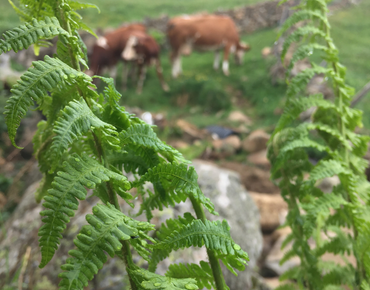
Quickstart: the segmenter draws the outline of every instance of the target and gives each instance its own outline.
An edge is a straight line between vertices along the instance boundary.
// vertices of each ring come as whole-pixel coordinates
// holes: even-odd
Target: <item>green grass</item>
[[[100,27],[116,27],[120,25],[124,22],[130,21],[141,20],[146,17],[154,18],[166,14],[171,16],[181,14],[186,14],[201,11],[207,11],[212,12],[218,9],[229,9],[238,6],[243,6],[265,1],[266,0],[230,0],[226,1],[222,0],[189,0],[183,1],[175,0],[139,0],[135,1],[129,0],[78,0],[81,2],[91,3],[97,5],[101,11],[99,15],[96,10],[90,9],[81,11],[85,22],[93,28]],[[7,0],[0,0],[1,15],[0,20],[0,32],[20,24],[17,16],[10,5]],[[17,1],[12,0],[16,4]]]
[[[242,37],[251,44],[252,50],[246,54],[244,64],[238,68],[230,58],[230,67],[231,75],[227,77],[223,76],[220,70],[215,72],[212,67],[213,59],[213,53],[194,53],[189,57],[183,57],[183,65],[184,75],[177,80],[173,80],[170,75],[170,66],[167,52],[163,52],[161,56],[165,77],[173,91],[163,94],[153,68],[149,69],[143,92],[140,96],[135,93],[134,85],[130,84],[128,91],[124,92],[122,103],[131,106],[137,106],[150,111],[157,112],[161,111],[166,113],[169,119],[184,118],[202,127],[212,124],[227,125],[227,111],[217,114],[208,112],[193,102],[182,108],[176,106],[178,96],[175,92],[181,83],[187,78],[192,78],[212,82],[216,82],[222,86],[232,100],[234,109],[239,109],[255,119],[255,127],[274,125],[280,116],[273,113],[283,106],[285,84],[272,85],[269,76],[269,69],[273,60],[264,60],[260,53],[262,48],[266,46],[272,46],[275,40],[276,32],[273,28]],[[96,10],[86,10],[82,13],[88,25],[95,27],[117,26],[125,21],[141,20],[145,17],[156,17],[162,14],[173,15],[198,11],[213,11],[219,8],[228,9],[233,7],[261,2],[261,0],[234,0],[230,1],[212,0],[199,1],[191,0],[184,2],[169,0],[161,0],[155,1],[143,0],[134,2],[126,0],[89,0],[101,8],[101,14],[97,14]],[[358,90],[370,80],[370,65],[369,58],[370,36],[369,30],[370,24],[370,1],[363,0],[361,4],[336,13],[330,20],[333,29],[332,34],[340,52],[340,60],[348,68],[347,75],[348,83]],[[2,15],[0,19],[0,30],[17,24],[18,20],[7,1],[3,0],[0,4]],[[357,106],[364,110],[364,125],[370,129],[370,99],[368,94]]]
[[[357,90],[361,89],[370,79],[370,0],[363,0],[360,5],[338,12],[329,19],[333,28],[332,31],[332,35],[339,50],[339,59],[347,68],[347,79],[349,84]],[[366,128],[370,130],[370,92],[356,107],[364,111],[363,121]]]

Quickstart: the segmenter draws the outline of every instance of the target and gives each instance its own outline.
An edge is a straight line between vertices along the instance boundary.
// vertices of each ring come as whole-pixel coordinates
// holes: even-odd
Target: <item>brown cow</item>
[[[193,49],[200,51],[215,51],[214,69],[218,69],[220,57],[220,50],[223,49],[223,61],[222,68],[225,75],[229,75],[229,63],[228,61],[229,53],[235,53],[235,59],[237,64],[241,64],[244,52],[249,50],[250,46],[240,42],[240,39],[235,25],[232,19],[226,16],[210,15],[195,15],[193,16],[184,16],[176,17],[170,20],[167,27],[167,36],[172,50],[171,54],[172,70],[172,76],[176,77],[182,72],[181,63],[181,55],[189,55]]]
[[[124,49],[132,31],[146,31],[146,26],[139,24],[132,24],[127,26],[123,26],[99,38],[93,47],[91,55],[89,57],[90,64],[90,68],[87,73],[90,75],[99,75],[106,69],[110,70],[110,74],[115,80],[116,74],[116,66],[120,59],[121,61],[121,54]],[[124,73],[123,78],[123,84],[126,85],[127,74]],[[127,67],[127,63],[125,66]]]
[[[155,65],[158,78],[164,91],[169,91],[168,85],[164,81],[162,70],[159,57],[160,49],[154,38],[144,32],[140,31],[135,31],[130,34],[130,37],[122,54],[122,58],[126,61],[134,61],[138,66],[138,71],[139,77],[137,90],[139,94],[141,92],[146,73],[146,68],[152,65]]]

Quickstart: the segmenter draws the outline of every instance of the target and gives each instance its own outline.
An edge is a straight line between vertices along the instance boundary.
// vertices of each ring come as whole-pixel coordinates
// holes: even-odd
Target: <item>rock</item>
[[[253,153],[267,148],[267,143],[271,136],[264,131],[260,129],[257,130],[253,131],[247,138],[243,140],[242,144],[243,150],[247,151],[248,152]]]
[[[220,168],[209,162],[197,160],[192,163],[197,172],[199,177],[198,182],[204,194],[212,200],[215,205],[215,209],[221,215],[217,217],[207,213],[207,218],[213,220],[226,219],[231,227],[231,235],[236,243],[240,245],[242,249],[248,253],[250,260],[245,271],[239,273],[237,278],[229,272],[224,271],[227,285],[234,290],[241,290],[250,289],[252,274],[262,250],[262,237],[259,225],[259,212],[249,193],[242,186],[239,175],[235,172]]]
[[[292,243],[290,243],[283,249],[281,249],[282,244],[286,237],[291,232],[290,228],[286,227],[286,228],[278,230],[276,234],[280,236],[278,238],[273,246],[265,261],[262,271],[265,272],[273,273],[277,276],[279,276],[289,269],[300,264],[300,259],[296,255],[282,265],[280,265],[280,261],[286,253],[291,249]]]
[[[232,111],[228,117],[229,122],[230,121],[243,123],[247,125],[251,125],[252,123],[252,122],[249,117],[246,116],[246,115],[239,111]]]
[[[257,152],[252,154],[247,157],[247,161],[253,164],[262,167],[260,168],[269,169],[271,166],[269,161],[267,158],[267,149]]]
[[[197,139],[202,139],[206,137],[206,131],[198,128],[194,125],[182,119],[178,119],[180,120],[177,120],[176,125],[179,129],[180,128],[184,135],[185,135],[184,138],[191,141],[192,142]]]
[[[272,232],[284,223],[288,210],[287,203],[283,199],[280,194],[274,194],[258,193],[249,191],[249,193],[256,204],[259,210],[261,217],[260,221],[262,232]]]
[[[234,155],[237,150],[241,147],[241,142],[239,137],[235,135],[231,135],[224,139],[217,139],[212,141],[212,146],[214,150],[211,152],[209,158],[214,159],[219,159],[226,158],[226,157]]]
[[[332,192],[333,187],[338,185],[339,183],[340,185],[340,181],[338,176],[334,176],[325,178],[322,181],[321,179],[320,183],[316,186],[320,189],[325,193],[329,193]]]
[[[271,47],[265,47],[261,50],[261,54],[263,58],[267,58],[270,54],[271,56],[272,51]]]
[[[237,162],[227,162],[223,161],[220,166],[237,172],[241,175],[241,180],[246,189],[250,191],[264,193],[280,193],[280,189],[270,180],[270,172],[256,167],[250,166]]]
[[[176,141],[172,141],[168,143],[171,146],[177,149],[180,149],[189,147],[189,144],[181,140],[174,140]]]
[[[69,250],[73,248],[73,240],[81,227],[86,224],[85,215],[92,212],[92,208],[99,200],[95,197],[91,197],[91,192],[88,193],[89,198],[80,202],[79,208],[64,232],[61,244],[52,261],[44,269],[39,269],[40,253],[38,246],[38,230],[41,225],[41,219],[38,213],[43,209],[41,204],[36,204],[34,195],[39,183],[35,183],[27,189],[21,202],[5,226],[6,237],[0,231],[0,281],[6,282],[7,273],[15,273],[19,268],[28,247],[30,247],[31,253],[27,267],[23,277],[23,282],[28,286],[33,283],[33,289],[54,289],[60,279],[56,276],[61,272],[60,266],[65,263]],[[228,220],[233,238],[251,257],[248,268],[237,277],[224,271],[227,282],[231,289],[241,290],[252,283],[252,278],[257,274],[253,271],[262,248],[262,238],[259,226],[259,215],[258,210],[250,196],[241,185],[239,177],[237,173],[219,168],[214,165],[200,161],[195,161],[194,166],[199,174],[199,183],[205,195],[212,199],[220,216],[218,217],[207,214],[208,218],[215,220]],[[116,259],[109,259],[106,264],[93,281],[89,283],[89,289],[123,289],[125,285],[124,270],[121,262]],[[186,212],[193,212],[191,204],[188,200],[171,208],[154,212],[154,217],[151,222],[159,226],[167,218],[182,215]],[[181,250],[174,253],[169,260],[179,262],[196,262],[207,259],[204,248],[194,248],[196,249]],[[168,261],[164,260],[156,271],[163,275],[167,269]],[[121,207],[125,213],[129,213],[131,210],[126,203],[122,202]],[[142,263],[137,256],[133,255],[133,260]],[[145,220],[145,216],[141,215],[138,219]],[[261,287],[253,289],[266,289]],[[3,257],[8,257],[8,261]]]

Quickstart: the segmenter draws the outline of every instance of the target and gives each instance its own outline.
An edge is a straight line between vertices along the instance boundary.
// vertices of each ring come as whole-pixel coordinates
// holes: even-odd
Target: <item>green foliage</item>
[[[113,258],[116,252],[122,250],[122,245],[120,241],[131,240],[137,236],[141,239],[148,239],[154,241],[144,233],[154,229],[154,225],[143,222],[139,222],[126,216],[110,204],[104,205],[98,205],[93,208],[93,215],[87,214],[86,219],[89,224],[83,227],[74,242],[78,250],[72,250],[68,253],[73,257],[68,259],[61,268],[65,271],[58,275],[62,279],[59,285],[61,289],[82,289],[88,285],[88,281],[93,279],[94,276],[107,260],[107,258],[104,252],[108,253]]]
[[[187,77],[175,85],[172,90],[174,95],[187,95],[187,103],[190,105],[199,105],[203,107],[206,111],[210,113],[215,112],[222,110],[227,110],[231,108],[231,103],[230,98],[223,88],[221,84],[213,79],[209,79],[202,75],[197,75],[193,76]]]
[[[173,264],[169,266],[169,270],[166,272],[166,276],[176,278],[184,278],[193,277],[197,280],[197,284],[198,284],[200,288],[205,288],[210,289],[215,286],[213,282],[212,271],[208,263],[201,260],[200,265],[194,264],[190,264],[186,265],[182,264]]]
[[[129,113],[118,104],[121,96],[115,88],[113,80],[100,77],[105,84],[103,94],[98,94],[91,78],[81,71],[81,66],[87,67],[87,51],[77,31],[81,29],[92,32],[81,20],[75,9],[97,8],[93,5],[69,0],[56,1],[52,0],[37,1],[20,0],[18,6],[11,2],[16,11],[27,23],[6,33],[0,44],[0,54],[13,48],[16,52],[33,44],[36,52],[39,46],[47,43],[43,40],[58,36],[56,55],[34,63],[15,85],[5,108],[6,121],[10,138],[15,147],[16,132],[21,120],[35,101],[47,120],[38,123],[38,129],[33,139],[35,156],[44,175],[36,196],[37,201],[43,200],[44,209],[41,213],[43,224],[39,230],[39,241],[42,257],[40,268],[44,267],[50,262],[63,238],[63,233],[79,206],[79,201],[87,198],[87,189],[92,189],[94,194],[102,203],[95,206],[92,214],[85,216],[88,224],[83,227],[74,242],[76,249],[69,251],[70,256],[62,267],[60,289],[83,290],[107,261],[107,255],[120,258],[126,266],[131,289],[199,289],[195,278],[203,276],[206,269],[209,276],[207,281],[219,290],[227,289],[218,264],[218,258],[235,274],[235,269],[243,270],[248,256],[231,238],[227,221],[210,222],[204,218],[203,206],[216,215],[214,207],[209,198],[205,197],[197,183],[197,175],[193,167],[188,167],[189,162],[175,149],[159,140],[152,127]],[[159,250],[167,253],[185,247],[204,246],[214,259],[209,262],[202,262],[202,268],[191,267],[193,274],[188,277],[161,276],[140,268],[134,264],[131,254],[131,248],[155,268]],[[127,191],[135,187],[143,199],[140,212],[145,211],[149,222],[154,208],[162,210],[164,206],[174,205],[189,198],[197,210],[197,219],[188,215],[184,218],[168,221],[168,229],[163,226],[157,236],[166,238],[155,240],[146,234],[154,229],[154,225],[131,218],[121,212],[119,198],[134,208],[133,196]],[[145,195],[143,184],[150,181],[154,188],[154,194]],[[129,182],[122,169],[135,174],[135,181]],[[171,231],[178,224],[177,231]]]
[[[292,43],[297,42],[298,46],[287,69],[291,70],[295,62],[311,55],[315,49],[320,51],[323,59],[329,63],[327,68],[312,64],[312,68],[301,72],[289,81],[286,106],[271,138],[268,155],[272,165],[272,177],[279,182],[282,193],[290,208],[286,224],[292,228],[292,234],[288,236],[284,244],[292,243],[292,248],[287,251],[281,262],[282,264],[294,256],[298,256],[301,262],[299,266],[289,270],[281,276],[282,280],[295,280],[298,285],[289,284],[281,286],[277,289],[322,289],[342,289],[344,286],[351,289],[366,289],[370,276],[368,266],[370,229],[368,219],[370,186],[364,175],[365,167],[363,156],[367,150],[368,137],[355,133],[355,129],[362,126],[362,112],[349,107],[354,90],[345,84],[345,68],[338,62],[338,52],[330,35],[330,26],[326,17],[327,9],[325,1],[319,0],[302,0],[298,11],[289,18],[283,26],[280,35],[292,28],[293,30],[284,43],[282,59]],[[335,101],[325,100],[321,94],[306,96],[305,91],[306,85],[315,74],[323,74],[332,83],[336,97]],[[321,180],[336,175],[341,183],[334,187],[330,193],[324,193],[316,186]],[[303,111],[316,106],[316,110],[312,116],[312,122],[298,125],[296,120]],[[311,148],[326,154],[315,166],[310,163],[305,148]],[[321,260],[326,253],[331,253],[343,259],[343,263],[333,262],[328,263]],[[356,260],[356,266],[350,265],[343,255],[353,255]],[[306,25],[294,30],[294,25],[304,20]],[[309,244],[309,240],[315,241],[315,247]]]

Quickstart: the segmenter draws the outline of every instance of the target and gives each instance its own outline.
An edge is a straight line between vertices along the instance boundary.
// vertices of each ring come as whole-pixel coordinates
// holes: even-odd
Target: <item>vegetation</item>
[[[283,248],[291,243],[292,247],[279,262],[283,263],[295,256],[299,257],[300,265],[290,269],[281,276],[280,280],[292,280],[296,282],[284,284],[277,289],[370,289],[370,218],[369,214],[370,186],[364,173],[368,163],[363,159],[370,137],[355,133],[356,128],[362,128],[362,110],[349,108],[355,90],[346,84],[346,68],[338,61],[338,51],[331,36],[331,28],[327,18],[326,0],[301,0],[298,11],[289,18],[282,28],[280,34],[294,28],[285,41],[282,59],[284,60],[286,49],[293,43],[299,44],[288,67],[292,68],[295,62],[306,57],[316,50],[327,63],[326,68],[312,62],[312,67],[301,72],[289,81],[284,111],[271,138],[268,155],[272,165],[272,178],[278,182],[283,197],[288,204],[289,208],[286,224],[292,231],[283,244]],[[324,74],[332,85],[336,98],[332,101],[325,99],[322,94],[306,96],[305,89],[314,74]],[[323,178],[337,176],[341,183],[333,187],[331,192],[326,194],[316,186]],[[310,123],[296,124],[299,114],[312,107],[317,107]],[[327,154],[315,165],[310,163],[306,148]],[[323,259],[324,254],[334,254],[338,259],[329,261]],[[298,28],[294,25],[304,20],[307,24]],[[355,265],[349,262],[348,255],[355,257]]]
[[[70,256],[62,267],[60,289],[84,289],[107,261],[107,255],[120,257],[126,266],[131,289],[197,289],[204,286],[219,289],[229,289],[225,283],[220,267],[219,260],[236,275],[235,270],[244,270],[248,255],[231,238],[227,221],[210,222],[205,218],[204,207],[212,214],[217,214],[211,201],[203,195],[197,182],[197,174],[179,152],[158,139],[151,126],[127,112],[118,102],[121,96],[114,86],[112,79],[99,77],[105,84],[103,93],[98,94],[90,76],[83,73],[81,67],[87,68],[87,51],[78,33],[79,29],[90,30],[81,20],[75,9],[95,7],[69,0],[35,2],[31,0],[23,0],[14,8],[26,23],[5,33],[0,41],[0,54],[12,50],[16,52],[33,44],[36,48],[46,44],[46,40],[58,36],[57,53],[53,58],[46,56],[43,61],[33,62],[33,66],[26,71],[15,86],[5,108],[6,123],[10,140],[17,147],[15,139],[20,122],[35,101],[38,105],[37,109],[42,111],[47,120],[39,122],[33,141],[35,154],[44,177],[36,198],[43,201],[45,210],[41,212],[43,225],[39,230],[39,241],[42,257],[40,268],[45,267],[53,257],[58,248],[63,232],[78,208],[79,202],[87,197],[87,189],[92,189],[102,202],[93,208],[93,214],[86,215],[87,224],[82,228],[74,241],[76,248],[68,252]],[[203,262],[200,267],[196,265],[179,265],[172,267],[163,277],[154,273],[157,263],[167,257],[172,251],[193,246],[207,248],[209,263]],[[196,218],[189,213],[176,219],[167,220],[152,237],[148,232],[154,231],[154,225],[150,224],[152,210],[175,205],[190,198],[196,214]],[[141,211],[146,213],[149,222],[140,222],[122,213],[118,202],[121,198],[133,207],[132,200],[140,195],[142,200]],[[134,264],[131,254],[131,247],[145,260],[149,261],[149,271]],[[123,169],[136,175],[136,180],[131,183],[123,173]],[[145,182],[152,182],[155,192],[146,192],[143,187]],[[138,195],[134,196],[128,191],[137,188]]]

